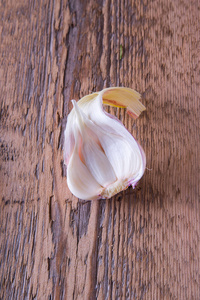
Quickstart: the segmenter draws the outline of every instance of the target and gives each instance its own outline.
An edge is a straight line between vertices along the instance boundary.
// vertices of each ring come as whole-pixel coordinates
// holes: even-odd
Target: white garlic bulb
[[[133,90],[128,88],[118,87],[112,87],[86,96],[78,101],[72,100],[73,108],[68,117],[65,133],[64,148],[64,161],[67,166],[67,181],[70,191],[77,197],[82,199],[89,200],[104,198],[109,198],[131,185],[134,187],[144,173],[146,162],[144,151],[120,121],[115,117],[109,114],[103,110],[103,103],[108,105],[127,108],[127,112],[136,119],[145,108],[139,100],[141,95]]]

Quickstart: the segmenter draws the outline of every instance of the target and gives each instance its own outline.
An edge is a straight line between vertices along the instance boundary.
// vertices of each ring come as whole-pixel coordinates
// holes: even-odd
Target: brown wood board
[[[200,1],[176,0],[140,0],[97,0],[84,1],[78,0],[45,0],[41,1],[1,0],[0,7],[0,175],[0,299],[196,299],[200,299],[200,197],[199,186],[200,174],[199,164],[200,62]],[[70,194],[66,181],[66,171],[63,161],[63,136],[68,114],[72,108],[71,99],[78,99],[86,94],[112,86],[125,86],[135,89],[142,94],[142,101],[147,109],[135,122],[121,109],[107,109],[117,115],[144,148],[147,158],[147,168],[135,191],[130,188],[109,200],[81,201]]]

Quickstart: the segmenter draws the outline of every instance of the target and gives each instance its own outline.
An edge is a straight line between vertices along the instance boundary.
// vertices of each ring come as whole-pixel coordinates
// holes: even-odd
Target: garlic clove
[[[72,101],[74,106],[68,117],[65,133],[64,156],[67,167],[67,180],[69,188],[74,195],[80,198],[88,200],[97,199],[101,197],[108,198],[125,189],[130,185],[134,187],[143,174],[145,169],[146,161],[145,155],[141,147],[123,125],[117,118],[106,113],[103,108],[103,103],[113,106],[122,107],[127,107],[127,111],[132,117],[136,118],[146,108],[139,102],[140,96],[137,92],[130,89],[124,88],[109,88],[99,92],[84,97],[76,103],[73,99]]]

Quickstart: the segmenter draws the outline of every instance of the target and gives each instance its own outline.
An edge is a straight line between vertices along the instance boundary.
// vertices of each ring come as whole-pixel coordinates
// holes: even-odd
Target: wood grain
[[[200,195],[199,191],[200,171],[199,165],[200,63],[200,5],[199,1],[173,0],[97,0],[86,1],[74,0],[46,0],[42,1],[2,0],[0,6],[0,77],[1,81],[0,112],[0,299],[193,299],[200,299]],[[76,199],[69,191],[66,182],[66,172],[63,162],[63,133],[71,106],[70,100],[109,86],[125,86],[134,88],[141,93],[147,109],[137,121],[131,120],[121,108],[108,110],[117,115],[142,145],[147,155],[147,168],[144,176],[135,190],[129,189],[108,200],[88,202]]]

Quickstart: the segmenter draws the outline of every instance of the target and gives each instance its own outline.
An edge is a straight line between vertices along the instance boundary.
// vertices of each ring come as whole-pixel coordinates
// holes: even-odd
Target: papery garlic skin
[[[69,189],[76,197],[87,200],[103,198],[109,198],[131,185],[134,187],[138,181],[143,175],[145,169],[146,161],[144,151],[120,121],[103,110],[103,103],[114,106],[127,108],[128,112],[131,116],[136,118],[145,108],[139,101],[140,95],[132,89],[115,87],[105,89],[100,92],[88,95],[78,101],[72,100],[73,108],[68,117],[65,133],[64,150],[64,161],[67,166],[67,181]]]

